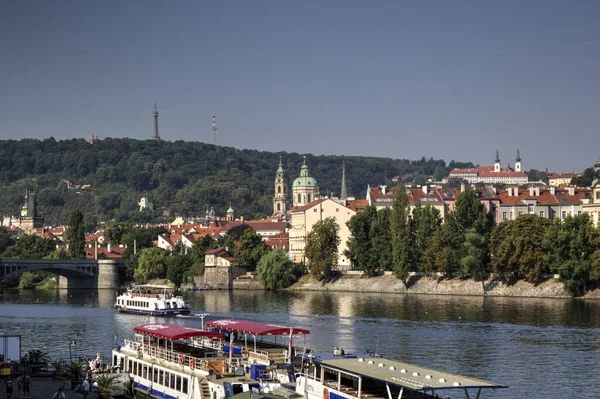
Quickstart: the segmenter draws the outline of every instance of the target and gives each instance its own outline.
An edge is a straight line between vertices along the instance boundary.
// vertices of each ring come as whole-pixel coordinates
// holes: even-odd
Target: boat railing
[[[142,358],[145,355],[173,363],[178,364],[182,367],[188,367],[191,369],[199,369],[208,372],[214,372],[221,373],[226,365],[230,363],[225,353],[217,353],[217,356],[207,356],[201,357],[180,351],[163,348],[151,345],[144,345],[141,343],[125,339],[123,347],[127,349],[138,353],[138,357]],[[243,358],[235,356],[231,360],[231,367],[237,367],[243,365]]]

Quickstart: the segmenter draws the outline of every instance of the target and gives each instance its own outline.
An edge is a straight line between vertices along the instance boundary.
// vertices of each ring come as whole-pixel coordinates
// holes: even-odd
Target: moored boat
[[[352,355],[345,354],[343,350],[337,349],[332,355],[324,354],[310,359],[310,362],[297,377],[296,392],[303,395],[307,399],[422,399],[439,398],[441,394],[463,393],[466,398],[473,397],[479,398],[483,390],[507,388],[503,385],[465,376],[422,367],[408,363],[390,360],[380,357]]]
[[[117,296],[115,306],[119,312],[137,314],[157,316],[165,316],[186,315],[190,314],[190,309],[181,296],[175,296],[172,288],[167,286],[159,285],[133,285],[127,289],[127,291]]]

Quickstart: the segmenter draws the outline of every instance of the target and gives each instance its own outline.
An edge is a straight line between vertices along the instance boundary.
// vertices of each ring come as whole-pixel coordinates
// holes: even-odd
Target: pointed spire
[[[495,162],[498,163],[500,162],[499,151],[497,148],[496,153],[496,157]]]
[[[158,113],[156,102],[154,104],[154,109],[153,113],[154,123],[153,135],[152,139],[155,140],[160,140],[159,130],[158,125],[158,121],[159,111]]]
[[[277,174],[283,174],[284,172],[282,161],[282,156],[280,156],[279,159],[279,163],[277,171]]]
[[[345,169],[345,159],[343,162],[342,177],[341,190],[340,199],[344,200],[347,199],[347,190],[346,186]]]
[[[521,162],[520,151],[518,148],[517,151],[516,162]]]

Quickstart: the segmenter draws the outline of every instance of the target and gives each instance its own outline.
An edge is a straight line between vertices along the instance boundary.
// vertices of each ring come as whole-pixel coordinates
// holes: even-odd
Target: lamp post
[[[74,346],[76,346],[76,341],[72,340],[69,340],[68,345],[69,343],[69,351],[70,365],[71,367],[73,362],[72,359],[72,349],[70,349]]]
[[[196,316],[201,318],[201,329],[204,330],[204,318],[209,314],[204,314],[204,313],[202,314],[196,314]]]

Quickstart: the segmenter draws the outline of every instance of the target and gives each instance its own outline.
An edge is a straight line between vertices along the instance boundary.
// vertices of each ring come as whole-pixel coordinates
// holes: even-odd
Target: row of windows
[[[142,378],[153,381],[155,383],[175,390],[187,394],[188,390],[189,379],[187,377],[183,377],[177,374],[153,367],[143,363],[130,359],[129,360],[129,372]]]
[[[513,216],[513,212],[503,212],[502,215],[502,220],[512,220]],[[570,211],[562,211],[562,219],[564,219],[568,216],[572,216],[572,212]],[[555,212],[551,209],[550,212],[548,216],[549,219],[554,219],[555,217]],[[530,205],[528,207],[528,213],[530,214],[534,214],[533,207],[534,206]],[[545,217],[545,212],[543,211],[539,211],[539,217]],[[524,213],[522,211],[518,211],[518,216],[520,216]],[[582,211],[578,211],[576,214],[581,215]]]

